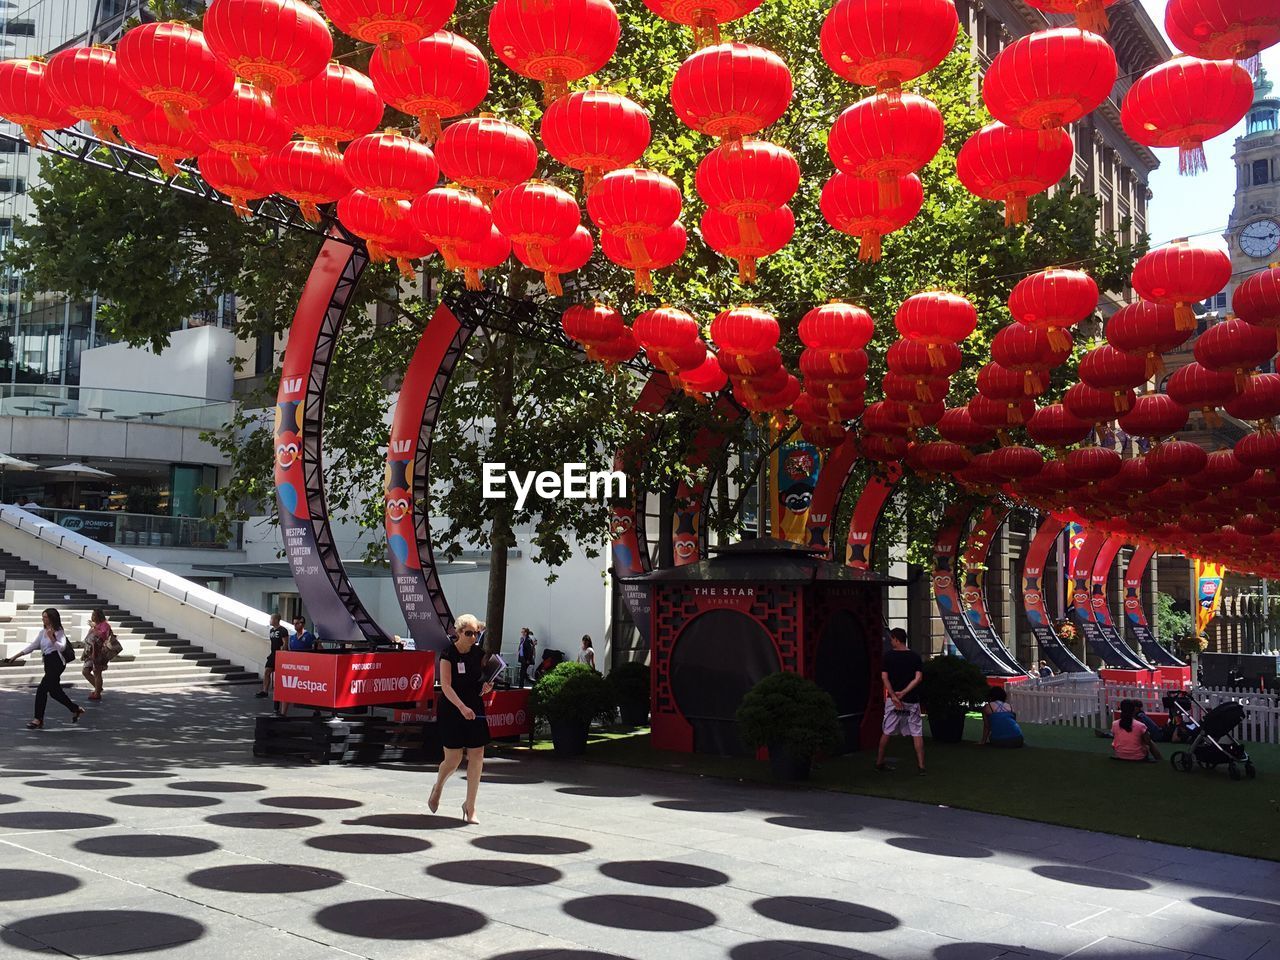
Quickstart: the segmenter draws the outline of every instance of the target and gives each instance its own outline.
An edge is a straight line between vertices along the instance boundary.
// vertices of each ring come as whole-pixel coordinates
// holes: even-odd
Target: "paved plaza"
[[[24,692],[0,691],[0,957],[133,955],[231,960],[317,960],[342,957],[502,960],[588,960],[610,956],[647,960],[801,960],[881,958],[975,960],[999,957],[1218,958],[1222,960],[1280,960],[1280,865],[936,807],[814,791],[781,789],[545,758],[498,758],[487,764],[477,827],[457,820],[462,784],[451,782],[439,817],[425,811],[430,770],[410,767],[303,766],[254,760],[249,741],[259,702],[244,688],[190,693],[112,693],[76,728],[52,704],[45,732],[24,731],[31,698]]]

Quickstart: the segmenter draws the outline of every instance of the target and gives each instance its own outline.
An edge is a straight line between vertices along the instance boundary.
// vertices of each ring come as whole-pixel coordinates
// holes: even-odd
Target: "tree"
[[[1157,638],[1167,645],[1175,644],[1181,645],[1184,640],[1194,635],[1194,621],[1190,612],[1176,609],[1177,601],[1171,595],[1163,592],[1157,592],[1155,598],[1155,624]]]
[[[688,31],[658,19],[637,3],[622,8],[623,44],[599,78],[650,110],[654,140],[642,162],[671,176],[683,188],[690,249],[676,265],[656,277],[656,298],[637,295],[625,273],[599,255],[567,282],[564,300],[547,299],[537,276],[512,261],[487,279],[505,295],[535,299],[548,325],[568,303],[600,295],[629,317],[659,299],[678,304],[704,318],[746,299],[776,313],[784,330],[780,347],[792,369],[801,349],[795,332],[801,315],[832,295],[859,302],[878,319],[868,380],[876,395],[897,305],[910,294],[940,284],[965,292],[979,306],[980,328],[963,346],[967,365],[954,380],[951,402],[964,402],[995,331],[1008,320],[1003,301],[1018,278],[1051,264],[1085,264],[1105,290],[1120,290],[1137,252],[1096,231],[1097,201],[1071,184],[1032,202],[1030,228],[1006,228],[998,208],[969,195],[954,176],[956,152],[987,117],[976,94],[976,68],[963,38],[949,59],[914,87],[940,105],[947,127],[946,144],[924,172],[926,207],[910,226],[886,238],[881,264],[858,261],[855,241],[826,227],[817,204],[822,184],[831,169],[825,137],[839,111],[865,93],[828,71],[816,48],[826,0],[765,5],[725,33],[772,48],[790,64],[798,92],[788,113],[765,135],[795,152],[805,176],[792,205],[798,228],[790,246],[760,264],[758,286],[744,291],[732,265],[706,248],[695,231],[701,208],[693,185],[698,162],[716,144],[680,124],[668,100],[671,76],[693,46]],[[478,465],[503,460],[510,469],[546,469],[564,462],[609,460],[613,451],[644,443],[643,485],[669,502],[680,482],[720,474],[749,489],[761,447],[780,440],[742,422],[716,425],[727,437],[727,450],[695,472],[685,464],[692,437],[718,417],[712,407],[681,399],[651,418],[632,414],[636,378],[609,373],[561,348],[488,330],[473,337],[455,375],[433,446],[432,512],[443,518],[439,547],[447,557],[474,543],[493,551],[488,616],[491,637],[500,642],[507,551],[516,527],[530,526],[536,556],[554,569],[576,548],[597,550],[608,530],[603,507],[538,500],[517,511],[513,500],[483,500]],[[34,195],[39,222],[23,227],[9,261],[30,272],[42,288],[98,292],[112,301],[112,330],[132,342],[162,343],[167,330],[212,291],[233,290],[245,306],[246,334],[284,330],[314,241],[231,219],[226,210],[69,164],[55,164],[50,189]],[[370,530],[369,557],[382,553],[380,477],[389,394],[435,304],[382,268],[367,273],[356,309],[377,309],[377,323],[349,322],[331,371],[326,440],[332,454],[327,490],[332,511],[357,515]],[[247,410],[219,438],[233,465],[221,516],[227,519],[273,511],[270,436]],[[460,0],[454,26],[484,50],[494,71],[489,106],[535,133],[542,109],[536,85],[503,69],[487,48],[488,2]],[[884,523],[886,532],[904,537],[913,560],[924,555],[944,499],[936,486],[909,476]],[[708,520],[720,532],[736,532],[742,499],[719,496]],[[543,156],[537,174],[577,192],[580,178]],[[426,266],[426,277],[439,279],[438,257]],[[846,517],[857,486],[852,484],[840,513]],[[1073,368],[1054,377],[1059,392]]]

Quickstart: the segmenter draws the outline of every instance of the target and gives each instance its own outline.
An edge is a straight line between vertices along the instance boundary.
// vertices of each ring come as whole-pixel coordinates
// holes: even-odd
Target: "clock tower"
[[[1252,273],[1280,260],[1280,97],[1272,96],[1273,86],[1260,66],[1254,86],[1256,96],[1247,116],[1245,135],[1236,140],[1234,157],[1237,173],[1235,200],[1227,231],[1234,275],[1222,301],[1213,305],[1224,313],[1235,287]]]

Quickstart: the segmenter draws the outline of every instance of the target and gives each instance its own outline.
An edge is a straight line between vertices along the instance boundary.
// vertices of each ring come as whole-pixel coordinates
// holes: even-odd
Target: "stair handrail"
[[[114,573],[199,610],[213,618],[265,639],[270,626],[268,614],[109,546],[70,530],[14,505],[0,504],[0,522],[58,547]]]

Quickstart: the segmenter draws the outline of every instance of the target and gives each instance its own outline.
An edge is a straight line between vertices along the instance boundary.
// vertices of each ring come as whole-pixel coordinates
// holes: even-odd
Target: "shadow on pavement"
[[[328,930],[350,936],[381,940],[434,940],[461,936],[481,930],[488,922],[484,914],[468,907],[451,904],[406,898],[397,898],[348,902],[323,908],[314,915],[315,922]]]
[[[331,870],[302,865],[282,864],[247,864],[211,868],[195,871],[187,875],[187,881],[202,888],[231,892],[272,894],[314,891],[339,885],[345,881],[345,875]]]
[[[900,927],[900,921],[891,914],[853,902],[813,897],[773,897],[756,900],[751,906],[762,916],[789,925],[824,930],[850,933],[883,931]]]
[[[471,885],[501,887],[515,887],[536,886],[554,883],[563,878],[562,872],[552,867],[522,861],[502,860],[466,860],[430,864],[426,869],[427,874],[437,879]]]
[[[125,834],[121,835],[92,837],[77,841],[73,846],[81,851],[98,855],[134,858],[164,858],[199,855],[221,849],[221,845],[211,840],[173,835],[151,834]]]
[[[471,840],[473,846],[493,852],[519,854],[536,854],[566,855],[585,852],[592,849],[591,845],[582,841],[568,838],[534,835],[494,835]]]
[[[1032,872],[1040,876],[1066,883],[1103,889],[1136,891],[1150,889],[1152,884],[1138,878],[1108,871],[1085,867],[1065,865],[1038,865],[1031,868]]]
[[[639,885],[668,888],[705,888],[727,884],[731,878],[720,871],[695,865],[671,861],[653,860],[635,860],[604,863],[598,868],[600,873],[612,879]]]
[[[376,855],[397,855],[424,851],[431,848],[432,844],[427,840],[411,836],[359,833],[315,837],[311,837],[304,841],[306,845],[316,849],[331,852]]]
[[[715,914],[701,907],[674,899],[632,895],[601,895],[579,898],[562,903],[561,910],[579,920],[611,928],[657,932],[687,932],[712,926],[718,921]]]
[[[75,877],[55,872],[15,869],[0,869],[0,901],[10,901],[34,899],[56,896],[75,890],[81,886],[81,882]]]

